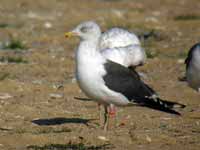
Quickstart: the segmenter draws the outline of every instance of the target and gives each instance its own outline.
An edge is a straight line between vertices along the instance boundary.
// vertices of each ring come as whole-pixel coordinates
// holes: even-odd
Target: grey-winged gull
[[[83,22],[70,32],[65,34],[66,37],[76,36],[80,37],[80,42],[78,47],[76,51],[76,77],[79,85],[82,90],[87,96],[91,98],[98,103],[104,105],[105,111],[105,118],[104,129],[106,129],[109,118],[109,112],[112,111],[112,104],[119,106],[126,106],[136,104],[169,113],[180,115],[180,113],[172,109],[175,107],[185,107],[184,105],[174,102],[165,101],[160,99],[152,89],[140,79],[139,75],[134,70],[132,71],[121,65],[112,61],[108,60],[104,57],[103,57],[98,48],[99,42],[101,35],[101,31],[98,25],[91,21],[87,22]]]
[[[100,36],[99,45],[99,49],[103,56],[110,60],[120,64],[126,67],[131,67],[135,68],[136,67],[144,64],[146,60],[146,55],[145,51],[141,46],[141,44],[138,37],[133,33],[121,28],[111,28],[111,29],[105,32]]]
[[[186,81],[188,82],[189,86],[198,91],[199,93],[200,91],[200,43],[198,43],[193,46],[192,47],[189,51],[188,55],[185,61],[186,67]]]
[[[112,28],[103,33],[102,34],[100,38],[100,42],[99,43],[100,49],[114,48],[119,47],[125,47],[131,45],[141,45],[139,38],[135,34],[128,31],[124,29],[115,27],[116,28]]]

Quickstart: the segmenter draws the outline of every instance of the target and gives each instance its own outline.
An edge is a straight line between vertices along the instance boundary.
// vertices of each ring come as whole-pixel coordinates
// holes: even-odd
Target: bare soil
[[[200,150],[200,95],[185,83],[178,81],[178,77],[183,76],[185,71],[184,60],[190,47],[197,42],[199,42],[200,32],[200,5],[199,0],[147,0],[36,0],[32,1],[24,0],[0,0],[0,7],[0,56],[3,57],[19,57],[27,61],[14,63],[1,62],[0,69],[0,150],[60,150],[69,149],[78,150],[93,149],[98,150],[103,149],[126,150],[172,150],[176,149],[185,150]],[[66,40],[64,37],[64,32],[68,31],[81,22],[81,21],[94,20],[98,22],[103,31],[115,26],[123,27],[143,37],[143,44],[149,56],[146,64],[137,70],[145,74],[144,80],[159,93],[161,98],[182,103],[188,106],[183,110],[181,110],[182,116],[176,116],[142,107],[132,107],[118,108],[118,122],[116,127],[105,133],[99,126],[97,103],[90,101],[80,101],[73,97],[86,97],[79,88],[74,78],[74,51],[78,43],[78,39]],[[18,39],[24,46],[23,50],[14,50],[11,48],[6,48],[2,45],[11,41],[13,39]]]

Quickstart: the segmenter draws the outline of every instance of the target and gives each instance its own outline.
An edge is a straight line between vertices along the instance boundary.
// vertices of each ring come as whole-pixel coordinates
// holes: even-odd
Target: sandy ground
[[[183,62],[186,56],[188,49],[199,40],[200,34],[200,4],[198,0],[165,0],[163,1],[157,0],[65,0],[1,0],[0,5],[0,52],[0,57],[21,58],[26,62],[16,63],[8,63],[4,61],[0,65],[0,150],[62,150],[66,149],[81,150],[91,149],[99,150],[103,149],[130,150],[172,150],[176,149],[185,150],[196,150],[200,149],[200,110],[199,93],[188,87],[186,83],[177,81],[179,77],[184,75],[185,67]],[[145,82],[152,86],[159,94],[161,98],[183,103],[188,106],[181,112],[183,116],[179,117],[146,108],[136,107],[118,108],[118,121],[117,126],[106,133],[99,127],[97,105],[96,103],[89,101],[82,101],[74,99],[74,97],[85,97],[74,80],[74,51],[78,43],[78,39],[66,40],[63,32],[68,31],[81,22],[87,20],[94,20],[99,23],[103,31],[115,26],[123,27],[143,37],[143,44],[149,56],[146,65],[138,69],[145,74]],[[18,40],[25,45],[23,50],[14,50],[1,46],[13,39]],[[147,38],[143,35],[150,35]],[[154,34],[150,34],[152,30]]]

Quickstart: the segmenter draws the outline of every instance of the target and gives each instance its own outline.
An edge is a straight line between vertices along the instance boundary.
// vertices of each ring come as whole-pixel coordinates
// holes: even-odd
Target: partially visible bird
[[[111,48],[103,49],[100,51],[103,56],[108,59],[112,61],[120,64],[128,68],[135,68],[144,64],[146,60],[146,55],[144,49],[139,45],[128,45],[130,46],[121,47]]]
[[[87,21],[89,22],[84,22],[79,25],[73,30],[65,34],[66,37],[76,36],[80,37],[80,42],[78,47],[76,51],[76,77],[79,85],[82,90],[87,96],[91,98],[98,103],[104,105],[105,109],[105,116],[104,129],[108,129],[107,128],[109,117],[109,113],[112,112],[112,105],[121,106],[126,106],[136,104],[169,113],[180,115],[180,113],[172,109],[178,107],[184,108],[186,106],[178,103],[162,100],[157,96],[153,89],[152,89],[140,79],[139,75],[134,70],[132,71],[125,67],[119,64],[109,60],[102,56],[99,49],[99,43],[101,35],[101,31],[99,27],[96,23],[92,21]]]
[[[136,67],[144,64],[146,60],[146,55],[145,51],[141,46],[141,44],[137,35],[126,30],[121,28],[111,28],[111,29],[103,33],[100,38],[99,43],[99,49],[103,56],[108,59],[112,61],[120,64],[126,67],[130,67],[134,68]]]
[[[100,38],[100,44],[99,42],[100,49],[114,48],[119,47],[125,47],[131,45],[141,45],[139,38],[135,34],[128,31],[124,29],[115,27],[116,28],[112,28],[103,33],[102,34]]]
[[[195,89],[196,91],[200,92],[200,43],[198,43],[193,46],[192,47],[189,51],[188,55],[185,61],[186,67],[186,80],[191,88]]]

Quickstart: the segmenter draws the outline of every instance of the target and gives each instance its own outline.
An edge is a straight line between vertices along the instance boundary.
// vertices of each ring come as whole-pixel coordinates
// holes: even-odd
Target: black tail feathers
[[[144,99],[146,100],[142,102],[141,105],[147,107],[161,111],[168,113],[179,115],[181,115],[180,113],[173,109],[180,108],[184,108],[185,106],[185,105],[175,102],[174,102],[163,100],[159,98],[147,98],[149,99]]]

